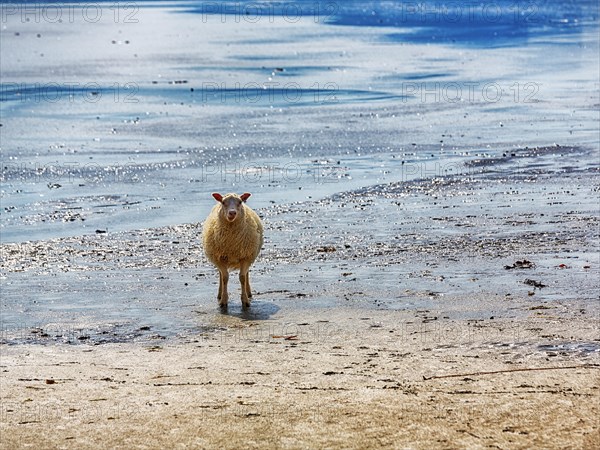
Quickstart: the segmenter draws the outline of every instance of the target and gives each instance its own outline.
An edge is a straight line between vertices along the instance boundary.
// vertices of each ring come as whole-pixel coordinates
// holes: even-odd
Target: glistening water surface
[[[257,264],[255,318],[268,319],[282,309],[314,305],[360,304],[390,308],[417,308],[446,295],[501,291],[504,283],[527,297],[526,276],[501,271],[504,264],[537,252],[542,275],[560,263],[549,254],[578,256],[577,273],[564,277],[564,283],[533,292],[535,300],[544,292],[548,300],[571,298],[576,285],[585,300],[595,288],[585,267],[594,256],[593,217],[597,217],[598,123],[598,2],[586,1],[418,2],[323,1],[247,2],[158,1],[81,5],[71,2],[2,3],[0,68],[1,230],[5,266],[25,273],[3,269],[2,321],[31,328],[88,329],[97,341],[113,332],[113,340],[178,334],[182,329],[200,332],[214,320],[214,272],[201,258],[197,225],[213,206],[212,191],[251,191],[250,204],[264,216],[268,231],[263,260]],[[481,239],[472,259],[462,263],[445,238],[462,247]],[[129,240],[163,241],[155,258],[143,246],[126,254]],[[368,255],[380,252],[389,268],[379,270]],[[165,226],[184,228],[157,232],[133,231]],[[64,245],[43,242],[60,237],[70,238]],[[438,188],[453,179],[457,192]],[[507,244],[513,253],[488,251]],[[119,258],[136,260],[124,268]],[[346,286],[356,276],[361,287]],[[430,254],[427,246],[443,249]]]
[[[350,1],[244,2],[99,2],[86,9],[69,2],[38,2],[34,7],[12,2],[2,5],[2,233],[4,242],[93,233],[96,229],[123,230],[201,220],[210,206],[210,190],[254,190],[256,205],[316,198],[386,180],[400,180],[419,170],[427,177],[447,175],[448,171],[431,169],[438,158],[440,168],[479,156],[497,156],[516,147],[553,145],[597,146],[598,65],[597,2],[442,2],[411,3]],[[427,166],[407,169],[401,163],[420,164],[427,159]]]

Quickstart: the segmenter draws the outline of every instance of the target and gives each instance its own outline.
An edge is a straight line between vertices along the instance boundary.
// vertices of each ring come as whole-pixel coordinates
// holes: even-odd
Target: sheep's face
[[[243,203],[249,198],[251,194],[247,193],[242,194],[242,197],[235,194],[228,194],[224,197],[217,193],[213,193],[214,198],[221,203],[221,213],[225,218],[228,222],[232,223],[239,217],[243,214]]]
[[[241,212],[242,207],[243,208],[241,199],[236,196],[228,196],[223,199],[222,204],[222,209],[224,214],[226,218],[229,222],[234,222]]]

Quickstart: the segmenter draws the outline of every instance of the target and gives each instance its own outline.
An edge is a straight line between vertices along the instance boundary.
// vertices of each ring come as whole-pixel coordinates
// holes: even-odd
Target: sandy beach
[[[284,4],[288,9],[239,14],[245,3],[147,2],[112,9],[103,1],[97,7],[103,14],[94,22],[91,9],[64,6],[62,23],[40,5],[25,14],[19,4],[2,4],[0,449],[345,448],[456,449],[594,449],[600,445],[600,278],[597,5],[587,2],[563,6],[541,3],[517,11],[498,1],[500,19],[472,11],[467,28],[454,27],[445,8],[440,16],[357,0],[333,9],[333,3],[313,2]],[[210,192],[252,191],[249,203],[265,222],[265,245],[250,273],[255,294],[250,309],[241,309],[239,285],[235,275],[231,279],[228,310],[218,309],[216,270],[206,261],[201,245],[202,222],[214,203]],[[303,14],[291,20],[291,4],[300,5]]]
[[[319,336],[320,323],[331,323],[331,314],[288,317],[296,331],[297,338],[269,336],[271,327],[254,334],[252,321],[236,324],[228,336],[202,337],[186,344],[142,346],[127,344],[61,347],[35,346],[23,350],[13,347],[3,351],[3,448],[161,448],[165,447],[228,448],[594,448],[598,440],[598,360],[572,351],[539,351],[531,343],[539,333],[573,340],[572,331],[557,336],[557,328],[590,327],[584,322],[554,318],[552,325],[539,324],[543,320],[523,320],[518,326],[534,326],[526,345],[510,342],[460,342],[462,338],[448,339],[422,337],[415,325],[415,336],[403,335],[398,322],[418,323],[420,318],[406,314],[371,312],[364,318],[352,310],[335,313],[335,335]],[[483,325],[492,336],[517,325],[513,322],[496,321],[495,325]],[[447,323],[451,336],[466,324]],[[451,378],[423,379],[442,375],[457,375]],[[549,370],[511,372],[533,368]]]
[[[235,294],[227,314],[216,308],[216,276],[199,249],[200,224],[26,244],[4,244],[4,292],[22,291],[31,278],[46,283],[46,290],[113,297],[106,289],[128,279],[147,289],[142,301],[148,308],[164,308],[171,317],[167,327],[149,323],[158,316],[148,313],[119,324],[107,314],[113,304],[94,304],[74,322],[60,321],[60,310],[52,318],[33,309],[6,329],[2,348],[3,448],[161,448],[166,446],[212,448],[593,448],[599,437],[598,398],[600,364],[597,289],[597,215],[563,210],[531,214],[526,222],[514,223],[506,236],[477,236],[477,232],[442,234],[428,231],[426,241],[406,235],[393,242],[379,243],[380,233],[372,228],[381,206],[396,198],[408,205],[435,196],[449,211],[442,221],[431,215],[438,210],[430,206],[420,219],[434,227],[463,225],[465,206],[455,184],[430,183],[403,184],[400,193],[391,186],[351,193],[331,201],[262,210],[271,241],[253,271],[257,292],[251,310],[242,311]],[[298,248],[282,228],[308,209],[321,218],[318,227],[304,223],[305,247]],[[344,217],[339,205],[352,210],[362,205],[364,221],[348,234],[346,227],[324,227],[322,222]],[[479,216],[476,230],[486,233],[494,223],[515,220],[513,213],[496,207],[496,213]],[[511,206],[551,186],[541,182],[499,206]],[[385,218],[413,223],[399,207]],[[589,192],[588,175],[578,175],[576,185]],[[546,223],[562,223],[555,232],[546,231]],[[588,208],[593,212],[594,194],[590,191]],[[181,298],[169,303],[174,292]]]

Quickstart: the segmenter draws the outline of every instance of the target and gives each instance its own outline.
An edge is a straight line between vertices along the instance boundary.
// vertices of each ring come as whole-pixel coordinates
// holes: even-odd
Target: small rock
[[[527,269],[534,268],[535,264],[530,261],[523,259],[525,260],[519,261],[519,260],[514,263],[511,265],[506,265],[503,267],[507,270],[516,269]]]
[[[540,288],[540,289],[547,286],[541,282],[535,280],[529,279],[527,279],[523,282],[526,284],[534,287],[535,288]]]
[[[324,246],[317,249],[317,252],[327,253],[328,252],[335,252],[336,250],[337,249],[333,246]]]

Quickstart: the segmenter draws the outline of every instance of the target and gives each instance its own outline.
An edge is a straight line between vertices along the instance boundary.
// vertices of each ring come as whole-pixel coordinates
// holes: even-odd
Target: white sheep
[[[220,277],[218,295],[219,305],[226,308],[228,301],[227,287],[230,269],[239,269],[239,278],[241,286],[241,300],[244,307],[250,306],[250,300],[252,296],[249,278],[249,268],[258,256],[263,244],[263,225],[257,214],[245,204],[251,193],[244,193],[240,196],[233,193],[223,196],[217,192],[212,194],[218,204],[213,207],[203,226],[203,244],[206,257],[219,269]]]

